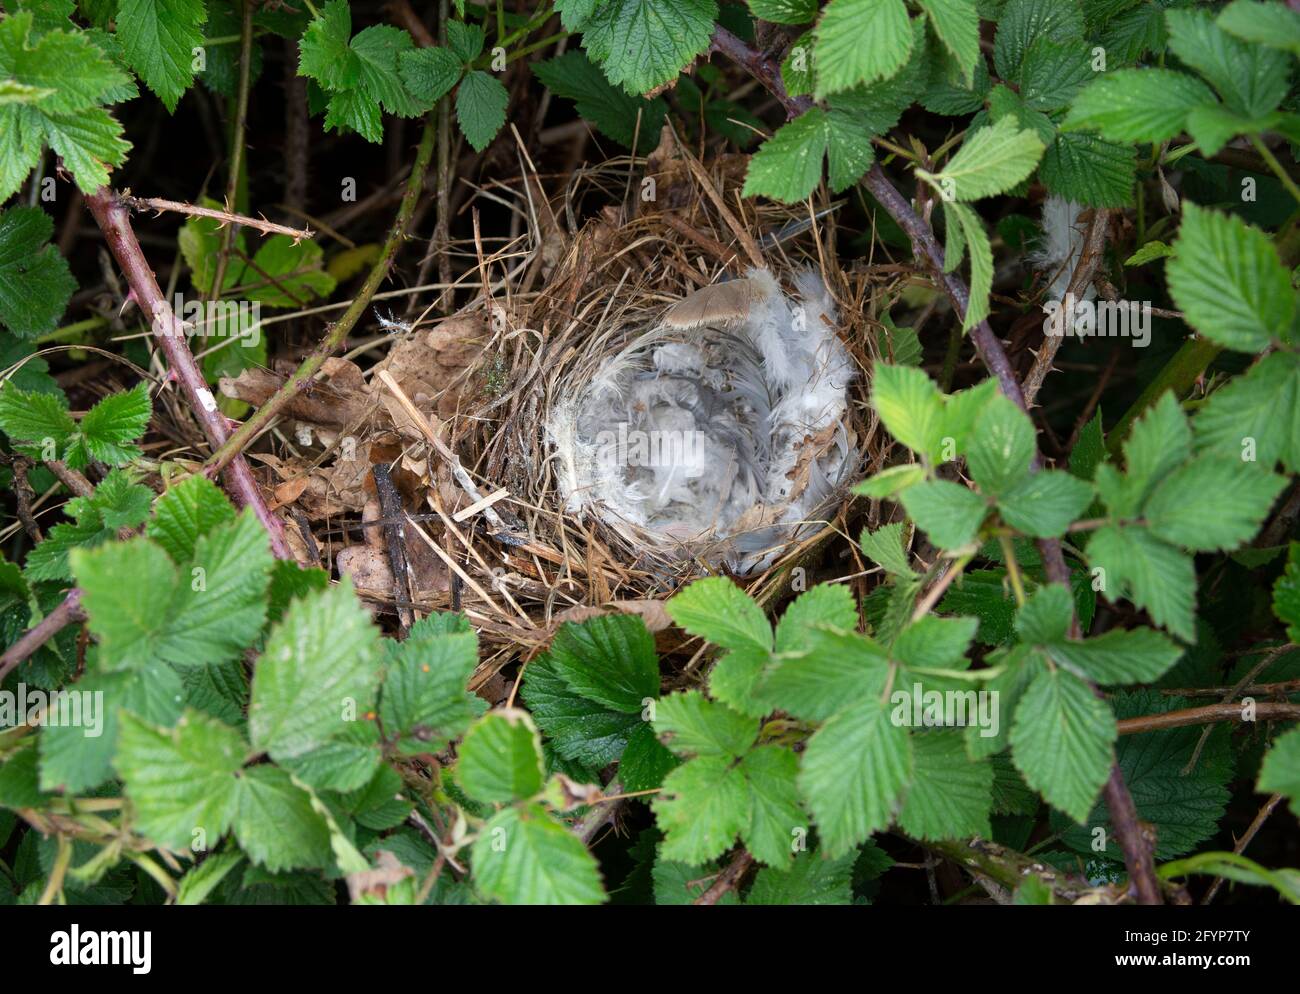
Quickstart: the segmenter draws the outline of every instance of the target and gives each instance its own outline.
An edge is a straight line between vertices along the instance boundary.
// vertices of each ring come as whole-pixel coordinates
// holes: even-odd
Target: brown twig
[[[60,460],[46,460],[45,464],[52,474],[74,494],[80,497],[88,497],[93,493],[94,487],[81,471],[73,469]]]
[[[188,346],[182,324],[166,301],[131,226],[129,208],[110,188],[102,187],[86,198],[87,205],[103,233],[111,252],[125,276],[134,298],[154,330],[155,337],[168,361],[171,373],[182,389],[209,445],[218,451],[228,437],[227,424]],[[241,505],[251,507],[268,532],[272,550],[278,558],[293,559],[280,520],[270,512],[248,465],[242,456],[235,455],[224,470],[226,486]]]
[[[957,274],[944,272],[944,254],[928,224],[923,221],[893,185],[877,163],[862,180],[870,192],[912,240],[915,257],[927,259],[958,314],[964,314],[969,304],[969,291]],[[1141,903],[1162,904],[1152,852],[1136,819],[1133,803],[1116,761],[1104,791],[1133,885]],[[711,41],[711,50],[726,54],[776,96],[791,118],[813,106],[808,98],[788,95],[778,67],[725,28],[718,27]],[[1000,340],[985,319],[971,329],[971,338],[980,357],[999,384],[1001,391],[1023,410],[1027,410],[1024,394]],[[1038,543],[1047,580],[1069,587],[1070,575],[1059,540],[1046,538]],[[1072,621],[1072,631],[1078,632],[1077,621]]]
[[[1080,255],[1066,290],[1066,298],[1081,299],[1096,274],[1104,256],[1110,213],[1102,209],[1094,209],[1086,232]],[[1065,329],[1063,324],[1059,334],[1046,334],[1029,372],[1024,379],[1022,387],[1026,405],[1032,406],[1041,387],[1052,367],[1052,363],[1065,339]],[[1062,322],[1067,319],[1062,315]]]
[[[411,595],[405,546],[404,524],[402,518],[403,508],[401,498],[392,480],[388,466],[381,462],[372,466],[381,513],[385,521],[384,528],[387,556],[393,580],[394,594],[402,638],[408,632],[412,623]]]
[[[1285,796],[1280,793],[1275,793],[1267,800],[1243,835],[1236,843],[1233,850],[1237,855],[1241,855]],[[1202,905],[1211,904],[1227,878],[1217,875],[1201,901]]]
[[[297,241],[313,238],[315,233],[309,229],[297,229],[271,222],[263,218],[256,218],[223,210],[160,198],[145,198],[124,194],[120,199],[126,205],[136,210],[152,210],[158,213],[172,212],[218,220],[223,223],[253,228],[267,234],[283,234]]]
[[[1161,691],[1162,695],[1177,697],[1226,697],[1230,700],[1238,694],[1254,697],[1266,697],[1287,696],[1300,693],[1300,678],[1290,680],[1236,687],[1192,688],[1165,689]]]
[[[39,622],[19,637],[0,657],[0,682],[4,679],[10,671],[26,660],[67,625],[83,621],[86,616],[81,604],[82,592],[78,589],[73,589],[65,596],[64,600]]]
[[[1119,735],[1125,735],[1219,722],[1247,721],[1246,710],[1240,702],[1220,703],[1118,720]],[[1300,719],[1300,704],[1277,702],[1258,702],[1253,704],[1253,721],[1293,720]]]
[[[718,875],[706,891],[691,903],[695,905],[711,906],[716,904],[724,895],[738,886],[744,876],[754,864],[754,859],[747,851],[741,850]]]

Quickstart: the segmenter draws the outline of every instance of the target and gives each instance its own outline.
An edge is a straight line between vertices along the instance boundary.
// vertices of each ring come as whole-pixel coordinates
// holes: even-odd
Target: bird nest
[[[450,318],[416,320],[369,371],[337,359],[311,397],[323,452],[306,466],[273,465],[307,515],[318,520],[362,511],[364,542],[330,540],[337,563],[375,603],[420,609],[467,609],[489,643],[542,645],[558,621],[588,616],[614,603],[662,623],[658,602],[691,577],[724,571],[758,581],[816,556],[827,537],[845,533],[847,485],[882,462],[874,419],[865,403],[868,368],[878,341],[872,319],[878,298],[900,287],[899,273],[842,272],[835,260],[829,206],[786,208],[740,198],[745,157],[721,156],[706,167],[668,136],[648,159],[611,161],[575,174],[562,194],[548,199],[536,174],[479,191],[479,203],[507,204],[520,220],[518,235],[497,242],[476,238],[473,270],[488,291]],[[398,492],[411,578],[383,577],[383,563],[394,563],[378,526],[393,521],[393,506],[381,507],[388,476]],[[370,559],[378,574],[357,579],[353,559]],[[247,385],[226,392],[257,402]],[[345,460],[338,441],[359,439]]]

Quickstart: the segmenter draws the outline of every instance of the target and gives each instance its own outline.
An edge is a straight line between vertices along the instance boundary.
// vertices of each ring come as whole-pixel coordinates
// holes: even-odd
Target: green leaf
[[[89,615],[88,628],[100,639],[99,665],[110,670],[134,668],[154,659],[192,667],[235,658],[254,641],[265,619],[267,576],[272,561],[264,530],[250,509],[198,542],[192,568],[183,582],[164,550],[144,537],[91,549],[73,549],[70,555],[71,568],[83,592],[83,603]]]
[[[794,651],[803,647],[807,629],[816,625],[851,632],[857,628],[858,614],[853,595],[847,585],[823,583],[815,586],[800,595],[788,606],[776,627],[776,648],[778,652]]]
[[[804,24],[813,20],[819,10],[816,0],[748,0],[748,5],[754,17],[768,22],[782,24]]]
[[[767,196],[786,203],[793,203],[806,199],[821,181],[823,156],[828,160],[828,182],[833,192],[839,192],[856,183],[872,164],[874,155],[869,132],[853,114],[838,110],[825,111],[814,106],[783,126],[751,156],[743,192],[744,196]]]
[[[544,778],[541,745],[536,729],[527,713],[516,709],[491,711],[478,720],[466,735],[460,747],[457,768],[457,781],[469,796],[479,801],[504,803],[533,797],[541,791]]]
[[[229,829],[236,815],[240,785],[239,775],[247,749],[239,733],[217,721],[193,711],[184,712],[173,729],[158,728],[126,712],[121,716],[117,751],[114,763],[133,806],[134,828],[156,843],[172,849],[186,850],[197,840],[203,840],[209,849]]]
[[[1042,586],[1027,599],[1017,612],[1015,620],[1015,628],[1023,643],[1044,646],[1066,641],[1072,617],[1073,604],[1070,592],[1065,586],[1053,582]]]
[[[610,82],[635,95],[643,94],[675,79],[681,70],[707,49],[718,10],[715,0],[605,0],[594,12],[584,26],[584,45],[594,61],[601,64]]]
[[[659,700],[655,709],[654,727],[661,740],[679,755],[738,759],[749,750],[758,733],[758,720],[736,713],[724,705],[710,701],[697,690],[669,695]]]
[[[959,66],[967,86],[972,83],[976,63],[980,60],[979,39],[979,19],[974,0],[919,0],[920,5],[927,15],[938,36]]]
[[[653,894],[654,904],[660,906],[683,906],[690,905],[705,893],[713,876],[719,871],[717,865],[712,862],[695,866],[685,863],[656,858],[652,870]],[[717,902],[719,906],[737,906],[742,902],[734,889],[722,894]],[[769,872],[775,876],[784,877],[784,872],[776,868],[759,872]]]
[[[658,661],[653,638],[640,617],[626,614],[615,614],[592,618],[580,624],[565,623],[557,633],[548,652],[551,667],[577,693],[617,711],[632,713],[642,710],[645,700],[658,698],[660,684]]]
[[[1059,641],[1048,647],[1048,654],[1060,664],[1074,668],[1095,683],[1106,685],[1154,682],[1174,665],[1183,654],[1183,649],[1162,634],[1146,627],[1127,630],[1112,630],[1100,636],[1082,641]]]
[[[788,871],[766,868],[759,870],[744,900],[747,905],[786,906],[849,905],[852,901],[853,868],[859,854],[855,851],[833,860],[823,859],[817,852],[802,852],[796,858]]]
[[[1044,40],[1060,43],[1081,40],[1084,27],[1083,17],[1075,0],[1010,0],[1001,13],[995,40],[994,55],[997,72],[1004,79],[1015,79],[1026,54],[1035,43]]]
[[[907,666],[928,669],[965,669],[969,664],[964,656],[978,628],[978,619],[973,617],[951,618],[926,615],[902,630],[894,641],[890,649],[891,656]]]
[[[667,108],[665,101],[658,97],[651,100],[631,96],[611,84],[602,72],[582,52],[575,49],[547,61],[532,65],[533,72],[546,87],[557,95],[574,101],[577,113],[604,134],[631,149],[635,140],[640,148],[648,147],[660,133]]]
[[[1246,43],[1223,31],[1215,22],[1213,13],[1206,10],[1174,9],[1165,12],[1169,35],[1169,48],[1182,62],[1195,69],[1214,86],[1230,108],[1247,118],[1260,117],[1274,110],[1286,95],[1289,81],[1289,58],[1285,53],[1271,48]]]
[[[448,41],[451,49],[461,61],[467,63],[477,59],[483,50],[485,41],[485,30],[479,25],[455,20],[447,21]]]
[[[946,427],[943,396],[928,375],[921,368],[880,363],[873,368],[871,403],[892,436],[918,454],[933,457],[939,452]]]
[[[944,206],[945,218],[956,222],[962,232],[962,239],[968,250],[971,262],[970,297],[962,323],[962,331],[968,331],[989,315],[989,296],[992,288],[993,268],[993,256],[988,236],[977,213],[968,205],[956,202],[946,202]]]
[[[890,722],[889,713],[877,700],[866,700],[828,720],[806,744],[798,785],[814,816],[825,852],[833,857],[845,854],[875,832],[887,828],[912,777],[913,761],[911,740],[907,728]]]
[[[718,576],[695,581],[683,589],[666,603],[666,611],[675,623],[690,633],[725,648],[736,649],[750,647],[767,651],[773,645],[771,628],[761,608],[730,580]]]
[[[1227,727],[1217,727],[1202,748],[1198,746],[1204,728],[1184,727],[1120,737],[1116,745],[1116,757],[1140,819],[1154,827],[1155,857],[1162,861],[1192,851],[1216,834],[1230,796],[1228,785],[1232,776],[1232,753]],[[1052,829],[1064,832],[1063,841],[1073,849],[1094,858],[1097,838],[1105,839],[1105,858],[1118,862],[1124,858],[1105,803],[1098,801],[1084,826],[1072,826],[1059,817],[1052,818]],[[1162,713],[1192,706],[1192,702],[1164,695],[1152,688],[1128,693],[1118,693],[1112,699],[1117,715],[1123,718]],[[1194,752],[1199,752],[1199,759],[1189,772],[1186,768]]]
[[[1276,498],[1287,483],[1285,478],[1252,464],[1205,453],[1173,471],[1155,490],[1146,504],[1144,514],[1152,534],[1170,543],[1198,551],[1215,551],[1235,548],[1253,538]]]
[[[436,46],[402,51],[398,61],[401,78],[412,97],[419,103],[430,108],[450,91],[461,78],[463,67],[461,60],[450,50]]]
[[[243,772],[240,778],[233,827],[242,849],[253,860],[273,872],[312,867],[327,867],[333,864],[329,829],[325,821],[313,808],[309,794],[293,782],[287,772],[273,765],[257,765]]]
[[[42,728],[39,736],[41,788],[74,796],[96,787],[112,776],[112,761],[117,748],[120,714],[128,712],[151,724],[166,728],[174,725],[182,710],[182,683],[175,670],[165,664],[155,663],[138,671],[119,673],[90,672],[77,681],[73,693],[103,694],[97,717],[101,725],[49,725]]]
[[[630,792],[655,789],[661,786],[666,775],[681,762],[655,738],[653,727],[649,723],[641,722],[632,731],[619,759],[618,775],[624,790]]]
[[[60,523],[51,528],[44,540],[28,553],[23,574],[31,581],[54,580],[69,580],[73,578],[67,558],[72,549],[93,547],[115,539],[120,528],[133,528],[143,523],[148,516],[153,493],[149,488],[131,482],[129,477],[121,470],[112,470],[88,497],[71,499],[64,507],[65,514],[75,519],[73,523]]]
[[[1135,516],[1153,490],[1190,457],[1192,448],[1192,435],[1187,419],[1177,398],[1172,391],[1166,391],[1135,423],[1123,446],[1126,461],[1127,495],[1132,502],[1131,506],[1111,507],[1112,513],[1122,516]]]
[[[1300,14],[1283,3],[1267,3],[1256,0],[1235,0],[1218,14],[1217,24],[1223,30],[1247,42],[1286,50],[1300,58]]]
[[[178,883],[176,902],[177,906],[195,906],[203,903],[214,893],[231,872],[245,864],[244,854],[237,852],[225,852],[209,855],[202,863],[196,865],[185,873]]]
[[[1093,499],[1093,488],[1086,482],[1064,471],[1044,470],[1022,480],[1019,484],[1002,494],[998,507],[1004,522],[1023,534],[1037,538],[1054,538],[1063,535],[1068,527],[1089,507]]]
[[[1278,736],[1265,756],[1260,768],[1257,790],[1262,793],[1281,793],[1287,797],[1291,811],[1300,817],[1300,727]]]
[[[1091,48],[1080,39],[1062,42],[1041,38],[1032,44],[1026,52],[1019,71],[1021,97],[1029,108],[1042,111],[1056,110],[1066,106],[1094,76]]]
[[[941,194],[945,200],[970,201],[1006,192],[1030,175],[1044,153],[1044,144],[1033,131],[1020,129],[1016,121],[1010,117],[1005,117],[993,124],[969,134],[958,151],[937,175],[918,169],[917,175],[931,183]]]
[[[909,515],[937,546],[946,550],[956,550],[971,544],[975,539],[989,509],[983,496],[959,484],[948,480],[936,479],[918,484],[903,492],[900,499]]]
[[[457,120],[465,137],[476,151],[483,151],[504,124],[508,95],[503,83],[487,73],[477,69],[466,74],[457,91],[456,104]]]
[[[364,719],[373,704],[378,677],[379,635],[347,582],[323,591],[304,596],[291,603],[280,623],[273,627],[254,672],[248,727],[254,745],[278,760],[299,758],[330,741],[344,736],[350,723]]]
[[[595,860],[576,836],[550,818],[539,805],[504,808],[484,825],[472,848],[473,884],[485,895],[504,904],[533,905],[561,905],[600,904],[605,897]]]
[[[602,707],[575,693],[554,669],[547,656],[542,655],[529,664],[524,673],[523,695],[536,723],[556,751],[565,758],[598,769],[618,760],[633,733],[644,724],[639,714],[618,712]]]
[[[1188,112],[1194,108],[1214,101],[1214,95],[1206,85],[1192,76],[1171,70],[1155,68],[1115,70],[1089,84],[1074,100],[1062,126],[1063,130],[1093,130],[1112,142],[1162,142],[1183,130]]]
[[[973,478],[982,490],[995,497],[1000,496],[1022,481],[1028,475],[1036,450],[1036,434],[1030,418],[1004,395],[998,394],[986,404],[977,419],[967,447],[967,462]]]
[[[351,40],[350,45],[358,60],[358,86],[390,113],[410,118],[428,109],[428,105],[413,98],[403,84],[400,72],[400,58],[414,49],[410,33],[389,25],[375,25],[362,30]]]
[[[926,468],[919,464],[905,464],[888,468],[870,478],[855,485],[852,492],[858,495],[876,499],[881,499],[893,497],[905,489],[918,483],[926,478]]]
[[[1234,459],[1244,459],[1249,453],[1262,466],[1272,468],[1279,459],[1290,472],[1300,472],[1300,358],[1288,352],[1274,352],[1261,360],[1245,374],[1231,378],[1226,385],[1213,392],[1195,418],[1195,440],[1198,449]]]
[[[385,642],[389,657],[382,692],[380,715],[385,736],[397,739],[397,748],[405,754],[433,753],[445,748],[449,740],[465,733],[476,714],[467,686],[478,661],[477,637],[473,631],[443,633],[423,619],[412,626],[407,638],[401,643]]]
[[[117,36],[126,61],[171,112],[175,110],[181,96],[193,83],[193,49],[203,47],[204,40],[202,28],[207,19],[207,10],[203,0],[119,0],[116,18]]]
[[[1088,543],[1087,554],[1090,566],[1104,569],[1102,590],[1111,601],[1122,595],[1150,613],[1152,619],[1175,635],[1190,641],[1195,639],[1194,605],[1196,586],[1195,568],[1190,556],[1156,538],[1145,528],[1134,526],[1107,526],[1095,531]]]
[[[664,858],[689,863],[699,863],[717,856],[730,847],[738,834],[748,827],[750,816],[750,797],[745,777],[734,765],[734,760],[723,755],[705,755],[688,762],[669,773],[664,779],[661,792],[651,802],[658,825],[666,835],[662,850]]]
[[[941,840],[976,836],[987,838],[991,837],[990,811],[992,803],[993,769],[988,760],[973,760],[967,756],[961,732],[952,731],[930,731],[912,736],[915,769],[914,778],[898,816],[899,824],[903,831],[916,838]]]
[[[798,718],[813,721],[825,720],[864,696],[882,691],[888,672],[888,655],[875,641],[852,631],[841,631],[820,627],[810,627],[803,630],[803,644],[798,651],[786,651],[776,658],[761,685],[761,699],[769,710],[779,708]]]
[[[832,0],[824,9],[815,29],[816,96],[820,99],[826,95],[848,89],[858,84],[892,77],[907,63],[913,44],[913,31],[903,0]]]
[[[1068,199],[1090,207],[1118,208],[1132,205],[1136,170],[1136,155],[1132,145],[1109,142],[1092,135],[1074,132],[1066,132],[1057,135],[1045,152],[1039,168],[1039,178],[1048,190]]]
[[[1117,735],[1115,720],[1108,706],[1094,695],[1085,683],[1070,674],[1059,670],[1040,673],[1018,703],[1011,735],[1014,762],[1028,784],[1040,793],[1047,801],[1079,823],[1086,819],[1110,770],[1113,744]]]
[[[144,435],[151,413],[148,383],[141,383],[131,390],[107,396],[94,405],[82,419],[79,426],[80,442],[90,459],[112,466],[122,465],[139,455],[139,449],[129,443]],[[81,461],[70,457],[69,463]]]
[[[161,545],[175,563],[184,563],[193,557],[200,538],[219,526],[233,520],[236,516],[235,509],[216,484],[201,474],[195,474],[166,490],[156,503],[153,516],[146,529],[146,535]]]
[[[35,457],[40,457],[48,442],[52,442],[57,452],[62,452],[77,430],[77,424],[67,412],[67,402],[60,393],[29,392],[18,388],[11,382],[6,382],[0,390],[0,427],[14,442],[27,442]]]
[[[914,572],[909,562],[903,536],[903,522],[897,522],[879,527],[874,532],[864,529],[858,542],[865,556],[892,575],[910,577]]]
[[[1224,347],[1253,353],[1290,333],[1295,311],[1295,297],[1288,274],[1267,234],[1236,217],[1187,203],[1175,248],[1177,254],[1165,265],[1169,291],[1189,324],[1206,337]]]
[[[55,328],[77,284],[59,250],[48,243],[53,230],[53,222],[45,212],[33,207],[16,207],[0,212],[0,323],[19,338],[31,338]]]
[[[737,769],[747,785],[749,797],[749,818],[740,833],[746,847],[758,860],[772,866],[787,867],[790,863],[799,829],[806,828],[807,819],[802,810],[796,785],[799,763],[793,751],[777,745],[764,745],[751,750],[740,763]]]
[[[1166,243],[1157,239],[1153,239],[1142,246],[1125,260],[1124,265],[1128,267],[1140,266],[1157,259],[1172,257],[1175,253],[1174,249]]]
[[[1284,573],[1274,582],[1272,604],[1275,616],[1287,625],[1287,637],[1293,641],[1300,640],[1300,543],[1294,542],[1289,543],[1287,562]]]

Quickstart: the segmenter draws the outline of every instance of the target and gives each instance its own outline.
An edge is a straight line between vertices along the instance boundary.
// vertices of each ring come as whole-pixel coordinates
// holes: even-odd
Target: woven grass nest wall
[[[489,289],[452,316],[436,316],[436,299],[384,340],[327,363],[324,381],[295,400],[284,448],[258,457],[280,481],[275,494],[300,527],[288,529],[302,557],[350,574],[360,593],[377,611],[408,620],[410,611],[462,608],[498,654],[484,663],[484,681],[521,652],[547,644],[557,625],[605,610],[639,611],[653,630],[667,627],[661,604],[684,580],[711,572],[732,572],[760,598],[789,593],[788,571],[799,564],[819,579],[863,571],[848,530],[868,507],[848,494],[848,485],[883,465],[885,441],[866,402],[872,361],[889,341],[874,318],[896,300],[911,277],[905,269],[886,264],[843,271],[836,255],[833,204],[788,208],[740,197],[745,157],[725,156],[702,163],[667,133],[649,158],[613,160],[575,174],[564,189],[547,191],[546,179],[526,168],[526,180],[479,190],[475,203],[509,207],[515,219],[510,235],[475,238],[470,269]],[[555,416],[610,359],[660,324],[676,303],[705,288],[742,280],[765,268],[798,307],[801,289],[824,286],[835,321],[830,331],[846,362],[843,417],[833,429],[794,440],[807,452],[788,473],[790,502],[805,494],[811,461],[834,468],[836,479],[793,525],[786,521],[759,553],[742,554],[716,535],[675,543],[601,516],[564,491],[566,460],[556,447]],[[225,393],[257,404],[280,382],[274,373],[247,374],[222,384]],[[781,516],[779,506],[751,522],[769,525]],[[674,335],[683,342],[705,333],[688,327]]]

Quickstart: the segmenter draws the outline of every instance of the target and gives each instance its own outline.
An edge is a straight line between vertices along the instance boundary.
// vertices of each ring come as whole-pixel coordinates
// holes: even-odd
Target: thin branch
[[[1300,704],[1277,702],[1259,702],[1252,705],[1253,716],[1248,718],[1246,708],[1240,702],[1220,703],[1118,720],[1119,735],[1125,735],[1219,722],[1248,721],[1286,721],[1300,719]]]
[[[237,459],[243,461],[239,453],[268,425],[299,391],[306,387],[325,362],[340,346],[362,315],[381,284],[388,275],[399,247],[405,240],[407,227],[423,186],[423,180],[433,153],[435,126],[426,121],[397,217],[378,259],[367,276],[359,292],[319,345],[299,366],[275,394],[260,407],[219,447],[206,466],[210,471],[218,469]]]
[[[0,657],[0,682],[12,670],[26,660],[65,627],[84,620],[86,616],[81,604],[82,592],[78,589],[72,589],[61,602],[37,624],[20,636]]]
[[[1099,208],[1093,210],[1091,220],[1086,231],[1080,255],[1066,290],[1066,299],[1081,299],[1103,261],[1110,215],[1108,211]],[[1065,312],[1061,313],[1062,326],[1057,334],[1046,334],[1035,358],[1035,362],[1026,376],[1022,387],[1026,404],[1032,406],[1041,387],[1052,367],[1053,362],[1065,339]]]
[[[754,864],[754,859],[747,851],[741,850],[718,876],[707,890],[692,902],[694,905],[713,906],[727,893],[738,887],[742,879]]]
[[[228,438],[227,423],[188,346],[183,326],[166,301],[131,226],[129,209],[110,188],[102,187],[86,198],[87,205],[104,235],[110,250],[126,278],[132,295],[153,328],[155,337],[167,359],[171,373],[185,394],[192,412],[211,447],[217,451]],[[248,465],[241,455],[229,461],[224,474],[227,487],[240,504],[252,508],[268,532],[273,552],[278,558],[293,559],[280,520],[270,512]]]
[[[232,224],[256,229],[266,234],[282,234],[297,241],[313,238],[315,233],[309,229],[297,229],[271,222],[262,217],[256,218],[223,210],[160,198],[143,198],[124,194],[121,198],[123,203],[135,210],[152,210],[158,213],[172,212],[218,220],[224,224]]]
[[[1233,852],[1240,856],[1245,850],[1270,816],[1284,798],[1283,794],[1275,793],[1267,800],[1243,835],[1236,843]],[[1217,875],[1201,901],[1202,905],[1207,905],[1213,902],[1227,878]]]
[[[877,163],[868,172],[862,182],[911,239],[915,257],[927,259],[958,314],[964,314],[969,304],[969,291],[957,274],[944,272],[944,254],[928,224],[923,221],[893,185]],[[1116,761],[1104,791],[1133,885],[1141,903],[1162,904],[1151,848],[1137,823],[1132,800]],[[807,97],[791,97],[784,86],[779,67],[727,30],[719,26],[711,39],[711,50],[725,54],[752,75],[780,101],[791,118],[813,106]],[[1001,342],[985,319],[970,330],[971,338],[983,363],[997,380],[1003,393],[1023,410],[1027,410],[1024,394]],[[1069,587],[1070,575],[1059,539],[1043,539],[1038,544],[1047,580]],[[1071,625],[1072,632],[1078,632],[1077,619]],[[1036,455],[1035,467],[1042,462]]]

